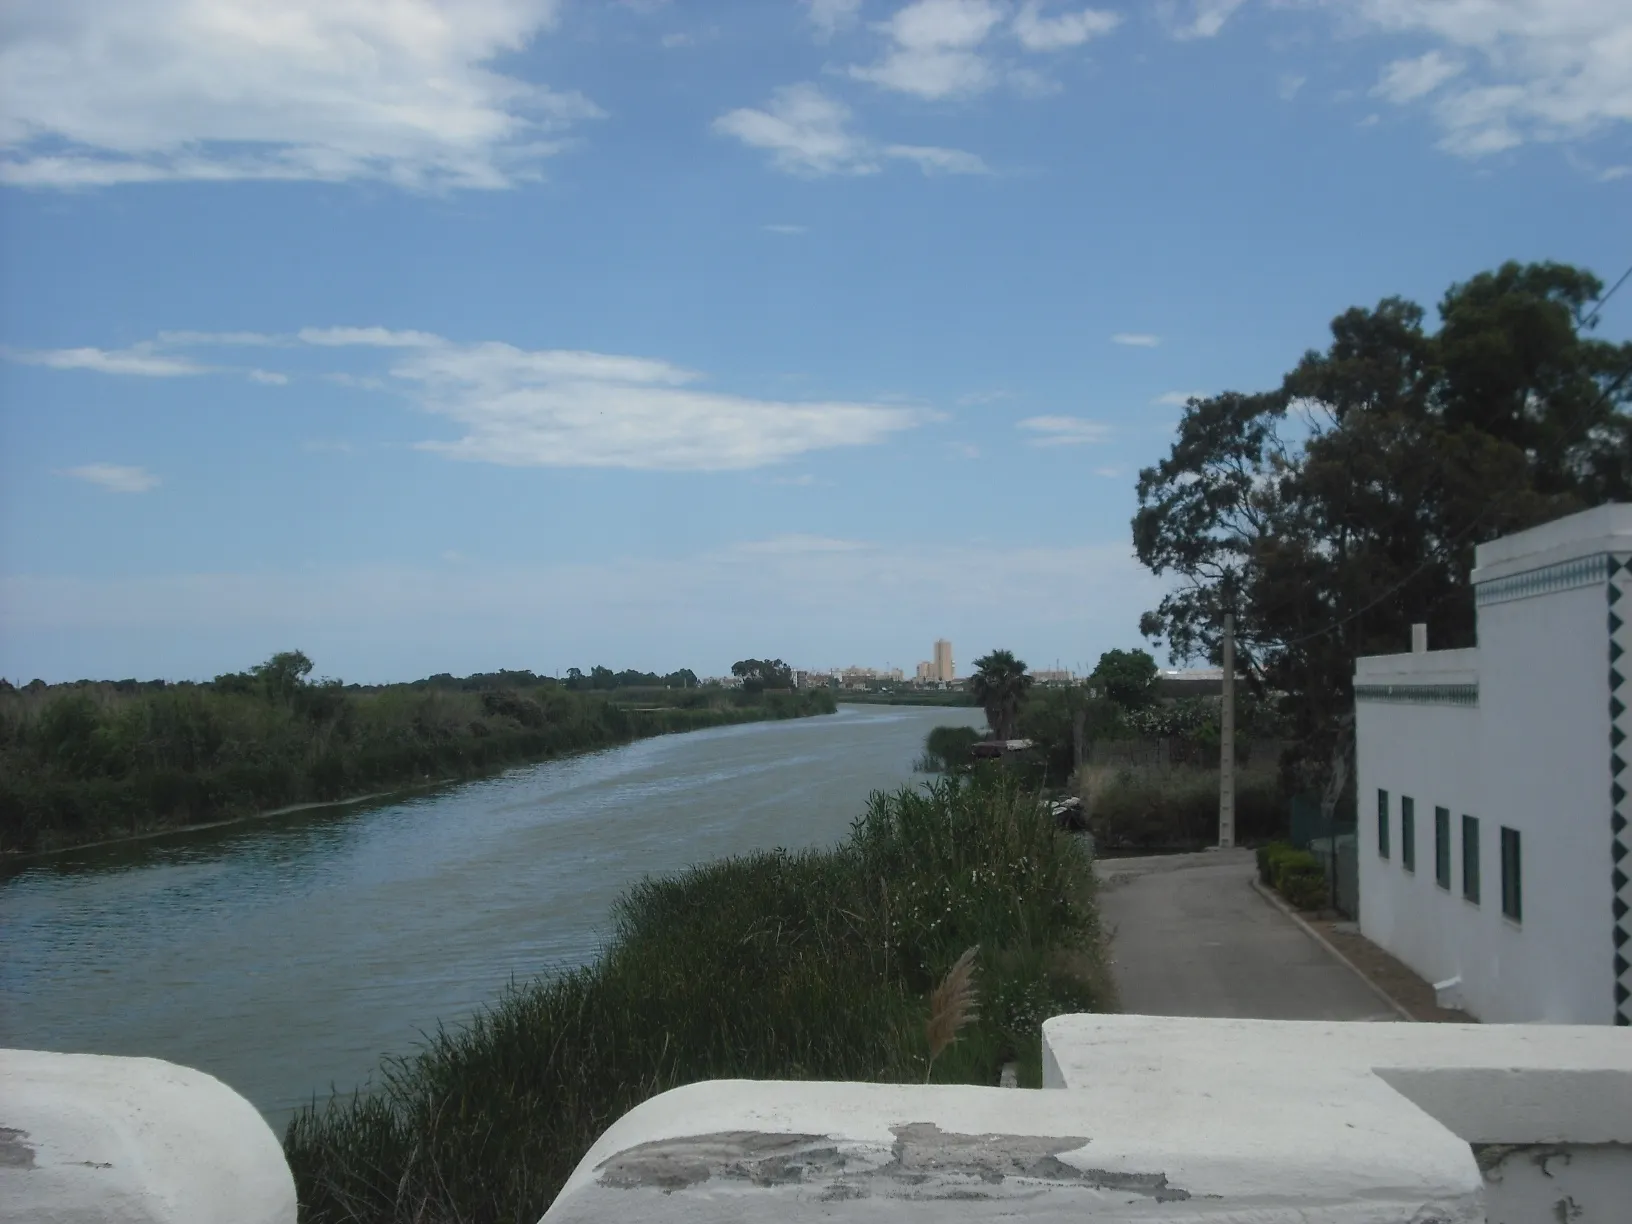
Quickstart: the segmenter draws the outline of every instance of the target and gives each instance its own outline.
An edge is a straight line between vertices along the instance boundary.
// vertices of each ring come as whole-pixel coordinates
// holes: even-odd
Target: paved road
[[[1134,1014],[1281,1019],[1394,1020],[1399,1018],[1365,983],[1250,887],[1255,865],[1250,851],[1236,850],[1150,858],[1101,860],[1096,866],[1102,882],[1101,911],[1112,940],[1111,953],[1123,1011]]]

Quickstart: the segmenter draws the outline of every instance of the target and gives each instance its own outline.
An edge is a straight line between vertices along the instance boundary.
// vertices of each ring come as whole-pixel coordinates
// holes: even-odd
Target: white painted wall
[[[1478,610],[1478,649],[1362,658],[1356,662],[1355,685],[1478,683],[1477,708],[1360,700],[1356,706],[1361,931],[1432,982],[1460,977],[1463,1007],[1486,1022],[1612,1023],[1613,1009],[1609,683],[1606,582],[1599,582],[1483,605]],[[1632,550],[1632,506],[1606,506],[1480,547],[1474,582],[1491,583],[1571,560]],[[1500,828],[1505,825],[1522,835],[1523,918],[1516,924],[1501,914]],[[1481,898],[1477,906],[1463,899],[1461,816],[1479,818]],[[1434,809],[1451,809],[1451,889],[1437,887],[1434,871]],[[1415,799],[1417,870],[1404,872],[1400,844],[1401,797]],[[1378,857],[1377,790],[1388,790],[1392,854]]]
[[[153,1059],[0,1050],[0,1222],[7,1224],[295,1224],[295,1186],[277,1138],[249,1102],[215,1078],[198,1071]]]
[[[1586,1206],[1577,1224],[1620,1224],[1595,1204],[1632,1202],[1632,1044],[1606,1026],[1415,1025],[1079,1015],[1051,1018],[1042,1030],[1045,1075],[1054,1092],[954,1086],[732,1081],[696,1084],[651,1098],[616,1122],[587,1154],[543,1219],[550,1224],[734,1221],[1024,1220],[1394,1224],[1410,1220],[1463,1224],[1520,1218],[1487,1213],[1505,1203],[1527,1208],[1539,1190],[1522,1170],[1508,1175],[1508,1199],[1478,1167],[1472,1143],[1592,1150],[1552,1188],[1545,1221],[1562,1195]]]
[[[1464,949],[1479,939],[1478,929],[1490,907],[1489,874],[1483,875],[1485,902],[1477,909],[1462,901],[1460,861],[1453,854],[1453,891],[1438,888],[1434,874],[1434,806],[1450,806],[1454,821],[1463,811],[1481,816],[1481,841],[1487,840],[1480,749],[1480,712],[1478,708],[1356,701],[1359,911],[1362,932],[1431,982],[1444,980],[1458,973]],[[1355,684],[1477,684],[1477,652],[1469,650],[1360,660]],[[1405,795],[1415,800],[1415,873],[1405,871],[1401,810]],[[1378,855],[1377,788],[1389,791],[1390,855],[1385,861]]]

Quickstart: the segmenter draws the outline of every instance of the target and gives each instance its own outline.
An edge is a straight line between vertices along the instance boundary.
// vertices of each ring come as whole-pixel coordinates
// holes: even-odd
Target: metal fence
[[[1323,819],[1320,800],[1311,796],[1297,796],[1291,802],[1290,839],[1295,847],[1309,850],[1322,863],[1331,889],[1333,908],[1350,920],[1359,920],[1356,823]]]

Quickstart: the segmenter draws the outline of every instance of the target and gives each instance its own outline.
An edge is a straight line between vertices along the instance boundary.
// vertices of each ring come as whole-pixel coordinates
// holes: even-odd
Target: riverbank
[[[1017,1061],[1023,1085],[1041,1085],[1039,1025],[1049,1014],[1111,1008],[1088,856],[1079,840],[1055,828],[1031,797],[997,776],[875,795],[845,842],[832,849],[742,855],[639,883],[614,906],[611,939],[588,967],[520,983],[465,1025],[436,1031],[418,1054],[385,1061],[367,1094],[340,1093],[298,1114],[284,1140],[308,1223],[399,1224],[425,1219],[536,1219],[603,1129],[634,1104],[672,1086],[705,1078],[801,1078],[997,1084],[1005,1062]],[[931,1045],[931,993],[960,955],[973,946],[976,1005],[949,1046]]]
[[[307,684],[298,677],[281,687],[230,684],[134,686],[85,684],[0,693],[0,854],[7,859],[262,817],[268,813],[401,793],[413,787],[486,776],[497,770],[666,734],[731,724],[833,712],[836,707],[827,692],[746,694],[692,689],[642,693],[638,708],[602,694],[573,692],[540,680],[527,687],[461,691],[407,684],[369,691],[346,690],[336,683]]]
[[[932,690],[912,691],[890,692],[842,692],[835,698],[841,704],[959,707],[972,707],[977,704],[969,692],[958,690]]]

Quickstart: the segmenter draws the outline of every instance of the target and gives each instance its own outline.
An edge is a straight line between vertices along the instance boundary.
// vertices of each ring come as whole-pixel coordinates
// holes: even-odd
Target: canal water
[[[334,1087],[347,1091],[366,1082],[383,1053],[407,1053],[437,1023],[457,1024],[511,981],[590,961],[602,945],[611,901],[638,878],[757,848],[827,846],[842,839],[872,791],[923,782],[911,769],[930,728],[943,723],[982,725],[981,712],[965,708],[842,706],[836,715],[697,731],[533,766],[397,801],[318,810],[65,854],[32,863],[0,882],[0,1046],[159,1057],[208,1071],[248,1097],[279,1130],[295,1108]]]

